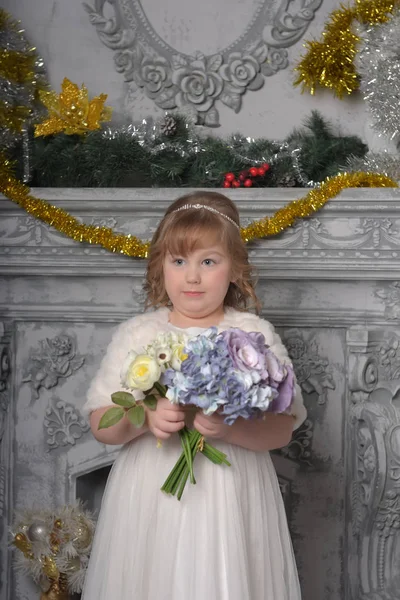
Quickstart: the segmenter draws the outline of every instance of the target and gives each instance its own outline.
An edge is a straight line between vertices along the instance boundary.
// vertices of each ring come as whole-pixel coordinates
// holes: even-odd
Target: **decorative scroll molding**
[[[15,247],[21,248],[25,246],[34,248],[38,248],[42,246],[67,246],[69,239],[39,220],[31,216],[25,216],[17,220],[13,220],[12,227],[2,232],[3,244],[10,248]]]
[[[385,306],[385,317],[389,320],[398,320],[400,316],[400,281],[394,281],[383,288],[379,289],[375,292],[376,297],[382,300]]]
[[[294,432],[293,437],[289,444],[279,451],[283,456],[298,463],[306,465],[310,467],[313,466],[312,463],[311,453],[312,447],[313,427],[314,425],[312,419],[306,419],[306,421]]]
[[[355,568],[349,571],[348,576],[352,599],[375,600],[396,600],[398,596],[398,564],[392,559],[400,551],[400,505],[399,492],[400,470],[400,414],[398,402],[400,395],[400,383],[396,366],[398,337],[383,332],[355,329],[348,331],[347,339],[349,352],[349,385],[350,403],[348,417],[349,465],[348,480],[350,492],[348,502],[349,512],[347,516],[348,528],[348,545],[351,562]]]
[[[386,339],[384,339],[378,349],[378,355],[380,378],[390,381],[396,380],[400,380],[400,339],[398,335],[393,334]]]
[[[80,416],[75,407],[59,400],[54,406],[49,406],[46,410],[44,421],[44,426],[48,436],[47,443],[50,450],[61,447],[59,446],[75,445],[76,441],[82,437],[83,433],[87,432],[90,428],[87,420]]]
[[[308,394],[315,392],[318,398],[317,402],[322,405],[326,403],[328,389],[335,390],[335,385],[328,361],[320,356],[316,340],[314,336],[310,336],[306,341],[301,332],[296,329],[291,330],[287,330],[284,335],[284,341],[293,364],[296,374],[297,380],[302,389]]]
[[[347,236],[341,235],[332,235],[318,218],[298,222],[289,232],[288,238],[285,244],[286,247],[296,246],[300,245],[304,248],[343,249],[349,250],[354,249],[377,249],[386,245],[400,249],[400,232],[393,229],[394,223],[388,218],[378,219],[367,218],[361,220],[360,226],[351,228]]]
[[[40,351],[31,357],[30,362],[27,368],[28,374],[22,381],[25,382],[30,382],[33,398],[39,398],[40,388],[50,389],[56,386],[60,378],[66,378],[72,375],[72,373],[80,368],[84,362],[84,357],[76,354],[75,347],[75,343],[72,337],[65,334],[61,334],[51,339],[47,338],[40,342]]]
[[[6,432],[7,423],[11,413],[11,350],[12,326],[10,322],[0,321],[0,580],[2,583],[2,593],[6,594],[9,587],[8,575],[10,566],[9,555],[7,551],[8,537],[8,528],[11,524],[11,520],[7,504],[7,500],[10,496],[10,492],[13,473],[12,454],[12,442]]]
[[[11,338],[11,331],[10,324],[0,323],[0,448],[1,446],[6,426],[8,411],[10,404],[10,390],[11,368],[10,346]],[[5,489],[5,474],[4,472],[5,466],[0,460],[0,517],[4,517]]]
[[[6,469],[4,465],[0,463],[0,517],[4,518],[5,510],[5,502],[6,482]]]
[[[314,333],[305,339],[304,333],[297,328],[284,331],[283,340],[293,364],[298,384],[306,394],[317,394],[317,405],[326,405],[328,389],[334,390],[336,386],[328,360],[320,356],[318,345]],[[294,433],[292,439],[288,445],[280,450],[279,453],[289,459],[309,467],[313,467],[312,454],[312,445],[314,424],[310,416]]]
[[[198,124],[212,127],[219,126],[219,113],[216,107],[217,100],[237,113],[241,110],[243,96],[247,90],[255,91],[263,87],[265,78],[273,75],[288,66],[288,54],[286,49],[301,39],[322,0],[302,0],[297,4],[289,0],[273,0],[263,0],[259,3],[246,28],[237,40],[221,51],[207,57],[199,50],[194,50],[191,56],[178,52],[162,39],[149,21],[140,0],[94,0],[94,6],[83,3],[92,24],[96,27],[100,40],[113,51],[116,71],[123,75],[128,85],[135,84],[160,108],[166,110],[178,108],[192,114]],[[105,11],[106,6],[113,11],[112,16],[105,16],[111,11]]]
[[[3,323],[0,323],[0,445],[2,440],[6,422],[6,417],[10,401],[10,395],[9,382],[11,374],[10,344],[11,332],[8,328],[6,330]]]
[[[291,278],[312,280],[375,279],[393,281],[400,270],[400,191],[395,189],[369,190],[348,190],[332,201],[313,219],[303,221],[280,236],[258,241],[249,248],[251,259],[261,276],[272,280]],[[77,243],[60,235],[47,226],[34,221],[23,211],[9,201],[0,202],[0,274],[31,275],[45,272],[49,275],[69,275],[84,274],[113,276],[116,270],[121,275],[143,274],[144,263],[124,256],[114,255],[99,247]],[[126,190],[108,189],[41,189],[33,191],[36,195],[64,208],[86,223],[100,223],[110,225],[117,231],[134,234],[143,239],[149,239],[168,205],[182,193],[182,189],[130,189]],[[273,213],[282,206],[303,195],[304,190],[270,189],[264,190],[229,191],[228,195],[237,202],[244,221],[252,221]],[[399,291],[396,283],[377,292],[379,302],[385,303],[387,318],[395,318],[399,311],[396,307]]]

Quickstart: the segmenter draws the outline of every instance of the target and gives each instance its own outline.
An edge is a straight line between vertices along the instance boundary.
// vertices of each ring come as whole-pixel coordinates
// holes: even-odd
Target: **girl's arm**
[[[156,410],[149,410],[145,407],[146,421],[142,428],[137,428],[130,423],[126,417],[122,419],[116,424],[109,428],[99,430],[98,427],[100,420],[109,407],[102,407],[92,412],[90,418],[90,424],[94,436],[99,442],[112,445],[121,445],[129,442],[147,432],[151,432],[158,440],[165,440],[185,426],[185,413],[179,405],[172,404],[167,398],[160,398],[157,403]]]
[[[242,418],[238,418],[234,424],[230,426],[224,423],[224,417],[218,414],[214,414],[210,416],[206,416],[201,412],[197,412],[193,426],[206,438],[220,439],[230,444],[237,445],[256,452],[269,451],[286,446],[290,442],[292,435],[294,418],[290,415],[266,413],[265,418],[257,420],[246,420]]]
[[[265,419],[255,421],[239,418],[228,430],[224,440],[232,444],[240,446],[253,451],[268,451],[284,447],[289,444],[292,437],[294,418],[289,415],[269,413],[265,415]]]
[[[114,445],[121,445],[131,441],[148,431],[147,421],[142,428],[137,428],[130,423],[127,418],[124,418],[115,425],[105,429],[98,429],[99,422],[104,413],[110,408],[110,406],[106,406],[93,411],[90,416],[90,424],[93,435],[97,441],[105,444]]]

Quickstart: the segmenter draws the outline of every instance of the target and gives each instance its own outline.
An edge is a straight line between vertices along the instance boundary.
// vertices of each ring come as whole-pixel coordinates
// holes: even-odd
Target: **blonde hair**
[[[247,249],[241,237],[239,228],[234,225],[229,219],[240,226],[238,209],[233,202],[223,194],[209,191],[196,191],[178,198],[167,210],[155,233],[151,242],[144,289],[147,297],[146,306],[158,307],[163,306],[168,306],[170,302],[165,289],[163,269],[164,259],[168,252],[175,256],[186,256],[198,248],[203,246],[205,235],[209,239],[210,235],[214,235],[225,247],[232,262],[232,278],[234,282],[230,284],[223,304],[239,310],[254,308],[259,313],[260,303],[255,292],[255,283],[253,275],[253,268],[249,262]],[[213,210],[186,207],[182,210],[177,210],[186,205],[197,205],[210,206]]]

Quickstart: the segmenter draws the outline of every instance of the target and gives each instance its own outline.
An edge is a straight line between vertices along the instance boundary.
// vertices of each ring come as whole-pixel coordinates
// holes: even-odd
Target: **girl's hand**
[[[225,439],[230,431],[231,427],[224,422],[224,416],[215,413],[207,417],[202,411],[198,411],[196,415],[193,424],[194,428],[206,438]]]
[[[156,410],[146,410],[147,416],[147,425],[152,434],[158,439],[165,440],[169,438],[171,434],[177,432],[185,426],[185,416],[184,412],[180,406],[172,403],[166,398],[159,398],[157,404]]]

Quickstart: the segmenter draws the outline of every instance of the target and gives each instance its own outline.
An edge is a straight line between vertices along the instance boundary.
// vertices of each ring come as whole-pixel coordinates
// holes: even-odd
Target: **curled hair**
[[[259,313],[260,303],[255,292],[255,282],[253,276],[253,269],[249,262],[247,249],[241,237],[239,229],[222,216],[208,210],[194,209],[188,208],[178,212],[174,212],[182,206],[200,204],[211,207],[230,218],[239,225],[239,213],[234,203],[228,198],[222,194],[209,191],[196,191],[179,198],[168,208],[154,235],[151,243],[144,287],[146,295],[146,306],[158,307],[171,305],[165,289],[163,268],[164,260],[168,252],[175,256],[186,256],[198,248],[203,247],[204,239],[214,238],[225,247],[232,264],[232,280],[224,300],[224,305],[240,310],[253,308]]]

